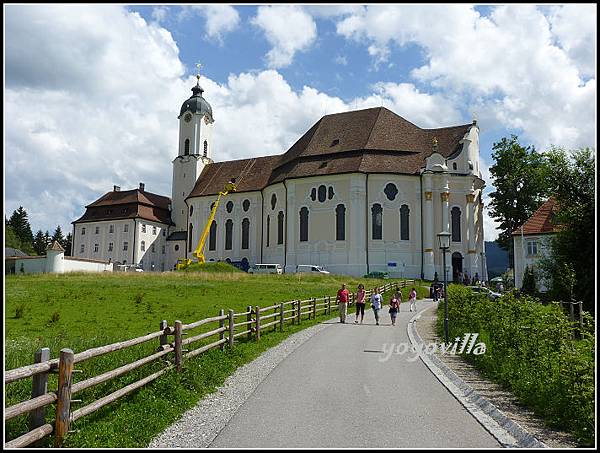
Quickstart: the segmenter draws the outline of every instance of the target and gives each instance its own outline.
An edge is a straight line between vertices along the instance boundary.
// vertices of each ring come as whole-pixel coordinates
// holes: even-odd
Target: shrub
[[[18,319],[22,318],[25,310],[25,305],[23,304],[19,304],[15,309],[15,318]]]
[[[584,329],[580,333],[580,339],[572,339],[575,328],[556,304],[542,305],[538,299],[527,296],[517,297],[510,292],[495,301],[471,293],[468,289],[452,284],[448,292],[450,338],[460,337],[467,333],[479,333],[479,341],[485,342],[488,351],[482,355],[465,355],[466,359],[485,372],[485,374],[509,388],[523,403],[548,420],[550,424],[573,432],[582,445],[593,445],[595,433],[594,400],[594,345],[595,341],[594,326],[588,314],[584,318]],[[443,316],[438,318],[438,333],[443,337]]]

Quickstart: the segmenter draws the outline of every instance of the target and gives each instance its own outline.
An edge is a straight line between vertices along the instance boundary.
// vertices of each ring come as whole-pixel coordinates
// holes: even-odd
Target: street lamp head
[[[439,245],[440,249],[444,250],[449,248],[450,246],[450,240],[451,234],[448,232],[444,231],[437,234],[439,242]]]

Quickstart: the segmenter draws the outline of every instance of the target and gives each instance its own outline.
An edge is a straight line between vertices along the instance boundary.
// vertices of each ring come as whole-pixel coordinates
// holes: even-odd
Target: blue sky
[[[29,212],[32,228],[53,231],[57,224],[68,231],[87,205],[117,185],[128,190],[143,181],[150,192],[170,195],[171,161],[176,154],[178,110],[194,85],[197,61],[203,64],[201,84],[216,116],[215,161],[282,153],[324,114],[382,105],[423,128],[463,125],[476,117],[481,128],[480,149],[487,195],[494,188],[488,174],[493,143],[513,133],[542,152],[552,144],[572,148],[596,145],[596,5],[498,5],[480,6],[462,5],[233,5],[5,5],[5,216],[21,205]],[[485,215],[485,236],[488,241],[497,237],[494,221]]]

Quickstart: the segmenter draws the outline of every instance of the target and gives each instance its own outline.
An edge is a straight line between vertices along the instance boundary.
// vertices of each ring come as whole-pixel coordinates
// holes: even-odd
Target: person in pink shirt
[[[349,292],[346,288],[346,284],[342,284],[342,288],[337,292],[336,302],[339,306],[340,322],[345,324],[347,312],[347,306],[349,299]]]
[[[409,309],[412,313],[414,307],[416,312],[416,307],[415,302],[416,304],[417,293],[415,288],[413,287],[409,295],[409,300],[410,306],[409,304]]]
[[[359,313],[360,315],[360,323],[363,324],[365,306],[366,302],[365,301],[366,292],[363,284],[359,284],[358,289],[356,295],[356,318],[355,323],[358,323]]]

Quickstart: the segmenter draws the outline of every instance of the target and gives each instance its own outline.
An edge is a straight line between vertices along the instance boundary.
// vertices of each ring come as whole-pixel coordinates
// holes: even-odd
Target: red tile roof
[[[151,221],[167,224],[173,224],[170,214],[169,205],[171,203],[170,198],[137,189],[126,191],[112,191],[107,193],[97,200],[86,206],[86,211],[83,216],[71,223],[129,219],[140,218]]]
[[[422,129],[383,107],[325,115],[302,136],[282,155],[262,157],[209,164],[203,170],[188,198],[217,194],[231,178],[236,178],[239,192],[261,190],[268,185],[291,178],[354,172],[416,174],[426,165],[425,159],[433,153],[432,143],[434,136],[438,142],[437,152],[447,158],[458,150],[460,141],[474,124],[469,124],[451,127],[432,129]]]
[[[554,233],[558,231],[559,227],[554,220],[558,207],[556,200],[552,196],[543,204],[536,211],[523,225],[523,229],[521,232],[521,225],[512,232],[512,235],[529,235]]]

